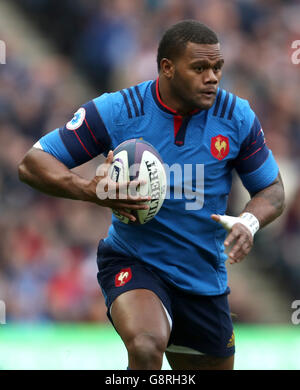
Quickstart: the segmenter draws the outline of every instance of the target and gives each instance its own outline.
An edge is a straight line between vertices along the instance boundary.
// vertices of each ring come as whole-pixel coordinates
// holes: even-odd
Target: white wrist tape
[[[220,222],[225,229],[229,231],[231,230],[234,224],[239,223],[243,224],[245,226],[249,229],[252,235],[253,236],[259,229],[259,222],[257,218],[252,214],[247,212],[243,213],[238,217],[235,217],[226,215],[220,216]]]
[[[43,150],[42,145],[41,147],[40,141],[38,141],[32,146],[35,148]]]
[[[253,237],[260,227],[258,219],[252,214],[248,212],[247,212],[240,214],[240,217],[242,220],[241,224],[242,223],[247,227],[248,227]]]

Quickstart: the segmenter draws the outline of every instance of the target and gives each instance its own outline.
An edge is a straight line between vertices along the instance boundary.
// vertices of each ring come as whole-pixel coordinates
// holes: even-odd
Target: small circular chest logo
[[[85,118],[86,114],[85,108],[81,107],[75,113],[71,121],[70,121],[66,124],[66,128],[70,130],[75,130],[79,128],[82,124]]]

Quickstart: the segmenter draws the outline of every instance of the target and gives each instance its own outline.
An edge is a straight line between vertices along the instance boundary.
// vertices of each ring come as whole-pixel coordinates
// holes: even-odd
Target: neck
[[[171,90],[169,82],[163,77],[159,77],[158,82],[158,92],[163,103],[178,114],[184,116],[190,114],[193,110],[193,108],[185,106],[182,101],[179,100],[174,94]]]

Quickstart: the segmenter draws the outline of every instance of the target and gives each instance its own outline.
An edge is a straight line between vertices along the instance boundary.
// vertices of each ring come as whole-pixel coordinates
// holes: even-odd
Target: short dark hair
[[[167,58],[172,60],[177,57],[185,48],[188,42],[196,43],[201,44],[215,44],[219,43],[216,33],[207,26],[206,25],[195,20],[184,20],[177,23],[172,26],[165,32],[160,41],[157,54],[157,61],[158,71],[160,71],[160,63],[163,58]]]

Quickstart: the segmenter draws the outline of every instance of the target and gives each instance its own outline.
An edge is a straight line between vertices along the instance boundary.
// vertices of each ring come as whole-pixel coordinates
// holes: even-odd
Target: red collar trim
[[[155,92],[156,90],[156,97],[160,105],[170,112],[171,113],[177,116],[183,116],[180,114],[175,110],[167,106],[162,100],[159,93],[159,78],[157,78],[156,81]],[[202,110],[198,109],[196,109],[192,111],[187,115],[193,115],[200,112]]]
[[[165,104],[163,102],[161,99],[159,92],[159,78],[157,78],[156,83],[156,96],[158,100],[159,103],[166,109],[172,113],[176,115],[180,115],[176,111],[169,107]]]

